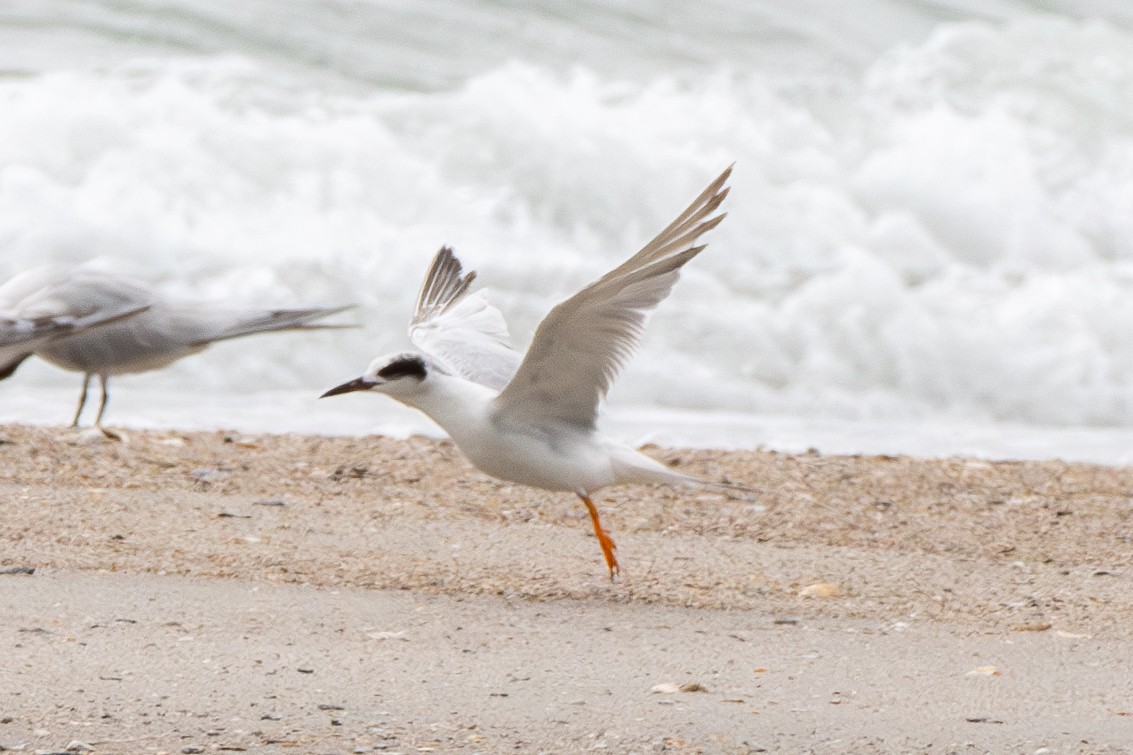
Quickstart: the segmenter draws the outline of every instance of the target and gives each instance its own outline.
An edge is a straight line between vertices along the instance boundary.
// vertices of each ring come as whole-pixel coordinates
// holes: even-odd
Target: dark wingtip
[[[28,351],[28,353],[20,355],[9,362],[0,366],[0,380],[3,380],[11,376],[16,370],[32,353]]]

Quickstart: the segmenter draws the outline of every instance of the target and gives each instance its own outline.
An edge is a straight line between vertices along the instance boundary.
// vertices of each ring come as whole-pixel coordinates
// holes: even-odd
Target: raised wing
[[[511,348],[507,325],[501,313],[487,301],[482,290],[470,293],[468,289],[476,276],[475,270],[464,273],[462,265],[449,247],[445,246],[435,256],[420,290],[414,314],[409,325],[409,335],[412,342],[455,373],[469,380],[497,389],[503,388],[513,376],[520,363],[521,356]]]
[[[629,260],[552,309],[539,326],[530,347],[516,375],[495,400],[495,417],[499,422],[538,426],[546,423],[569,424],[586,429],[594,428],[599,404],[616,375],[637,344],[648,313],[667,296],[679,276],[680,268],[705,248],[695,244],[700,237],[720,223],[726,214],[712,215],[730,191],[724,186],[732,171],[730,166],[692,202],[675,220]]]

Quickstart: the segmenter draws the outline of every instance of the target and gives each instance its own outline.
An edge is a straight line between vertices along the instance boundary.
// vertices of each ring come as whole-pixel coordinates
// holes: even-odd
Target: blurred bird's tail
[[[211,340],[225,340],[258,333],[287,330],[339,329],[357,327],[350,324],[333,324],[315,323],[314,321],[339,313],[355,306],[347,305],[338,307],[272,310],[250,313]]]

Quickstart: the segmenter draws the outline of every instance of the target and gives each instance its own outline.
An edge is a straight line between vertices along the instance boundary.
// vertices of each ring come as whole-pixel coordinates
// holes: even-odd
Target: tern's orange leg
[[[606,563],[610,571],[610,577],[612,582],[620,570],[615,554],[616,546],[614,542],[601,525],[597,509],[587,494],[583,493],[577,493],[588,509],[592,521],[595,533],[603,552]]]

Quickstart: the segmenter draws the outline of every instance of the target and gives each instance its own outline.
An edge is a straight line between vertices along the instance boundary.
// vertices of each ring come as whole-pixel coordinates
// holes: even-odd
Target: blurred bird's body
[[[0,311],[0,380],[10,375],[20,363],[36,350],[59,338],[80,333],[92,328],[104,326],[138,314],[148,307],[144,306],[128,307],[121,310],[108,310],[87,315],[76,313],[63,313],[27,316],[19,313]]]
[[[0,366],[0,376],[9,376],[24,359],[34,354],[59,367],[84,374],[83,389],[72,426],[79,424],[90,380],[95,374],[100,378],[102,397],[94,425],[100,427],[108,398],[109,376],[154,370],[201,351],[214,342],[270,331],[343,327],[311,323],[341,311],[346,307],[290,309],[241,309],[175,300],[140,282],[121,276],[85,270],[65,272],[38,270],[28,274],[30,280],[18,278],[0,288],[0,297],[19,298],[9,302],[9,308],[25,317],[44,317],[59,313],[84,313],[88,316],[132,311],[134,315],[97,327],[92,327],[39,342],[32,348],[14,350]]]

